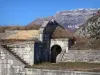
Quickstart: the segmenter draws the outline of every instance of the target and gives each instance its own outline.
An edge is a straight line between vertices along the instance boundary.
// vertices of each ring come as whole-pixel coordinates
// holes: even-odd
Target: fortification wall
[[[69,50],[68,52],[64,53],[64,57],[63,55],[61,63],[62,62],[69,62],[67,61],[76,62],[83,62],[96,63],[100,63],[100,50]]]
[[[34,42],[23,42],[21,43],[17,43],[9,45],[8,45],[14,53],[15,53],[25,61],[28,63],[30,64],[28,65],[33,65],[34,63]]]
[[[60,70],[55,70],[41,69],[26,69],[26,75],[100,75],[100,72],[84,72],[78,71],[74,71]]]
[[[4,48],[0,46],[0,75],[17,75],[17,73],[18,73],[24,72],[25,68],[24,70],[25,65],[19,60],[10,53],[8,53],[10,52],[4,49]]]

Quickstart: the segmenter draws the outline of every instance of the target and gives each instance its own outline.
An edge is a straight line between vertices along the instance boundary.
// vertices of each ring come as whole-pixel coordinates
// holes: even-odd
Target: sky
[[[100,8],[100,0],[0,0],[0,25],[26,25],[28,24],[37,18],[45,17],[54,15],[57,12],[63,10],[69,10],[81,8]]]

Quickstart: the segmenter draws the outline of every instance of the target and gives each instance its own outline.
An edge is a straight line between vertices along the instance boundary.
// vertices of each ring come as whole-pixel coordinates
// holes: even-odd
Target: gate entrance
[[[56,58],[58,54],[60,54],[62,50],[60,46],[59,45],[55,45],[51,47],[51,63],[56,63]]]

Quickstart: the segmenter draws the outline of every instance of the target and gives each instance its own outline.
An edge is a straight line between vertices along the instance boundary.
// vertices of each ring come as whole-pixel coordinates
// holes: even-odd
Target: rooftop
[[[68,38],[72,37],[72,33],[66,29],[60,26],[58,26],[55,30],[52,35],[52,38]]]
[[[17,33],[10,35],[7,37],[5,38],[8,39],[15,39],[16,41],[16,39],[20,40],[24,40],[36,38],[39,36],[39,30],[19,30]]]

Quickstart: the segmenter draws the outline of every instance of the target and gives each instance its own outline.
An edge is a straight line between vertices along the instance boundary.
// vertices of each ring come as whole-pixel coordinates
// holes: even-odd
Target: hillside
[[[99,36],[98,32],[99,34],[100,21],[100,9],[94,16],[90,18],[77,30],[76,31],[74,34],[77,35],[84,36],[88,37],[86,36],[91,37],[97,37],[98,34]]]
[[[98,10],[98,11],[94,16],[90,18],[73,34],[76,36],[84,37],[86,39],[87,38],[88,39],[85,43],[84,45],[91,49],[99,49],[100,51],[100,45],[99,47],[100,41],[100,10]],[[83,40],[84,40],[84,39],[83,38]]]

